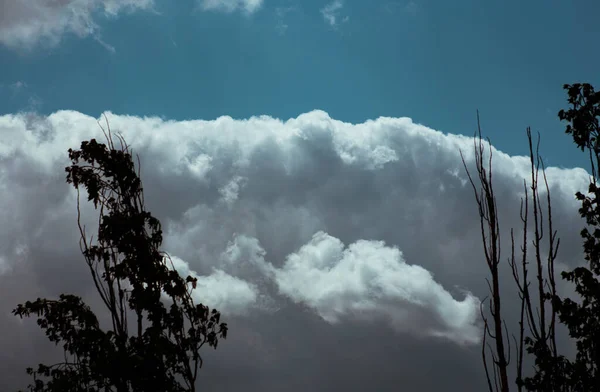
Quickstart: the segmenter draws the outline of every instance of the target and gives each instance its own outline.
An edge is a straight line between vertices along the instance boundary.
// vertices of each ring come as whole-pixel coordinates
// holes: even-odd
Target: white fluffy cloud
[[[150,10],[153,6],[153,0],[18,0],[0,0],[0,39],[0,43],[11,48],[31,48],[40,43],[56,45],[66,33],[71,33],[80,37],[93,36],[102,43],[99,34],[99,27],[96,20],[99,12],[108,17],[115,17],[121,13],[139,10]]]
[[[258,298],[257,288],[245,281],[230,275],[219,269],[214,270],[210,275],[203,276],[199,276],[196,271],[191,270],[189,264],[185,261],[176,256],[171,256],[171,260],[176,271],[183,277],[191,276],[197,278],[197,288],[191,293],[196,303],[204,303],[216,308],[229,314],[245,314],[249,309],[255,305]]]
[[[285,121],[263,116],[238,121],[226,116],[210,121],[171,121],[106,113],[113,131],[121,131],[141,159],[147,208],[164,224],[164,249],[175,257],[179,272],[199,275],[198,301],[222,308],[224,315],[240,317],[230,324],[232,332],[254,325],[252,346],[268,351],[273,369],[283,361],[294,369],[290,346],[312,358],[336,359],[323,351],[305,351],[321,336],[332,336],[351,345],[365,333],[388,336],[400,345],[412,344],[410,359],[391,358],[384,343],[372,343],[360,350],[373,350],[371,357],[358,360],[353,350],[338,347],[342,356],[361,368],[384,369],[386,361],[404,361],[392,373],[401,371],[406,380],[419,374],[416,363],[430,363],[431,350],[439,349],[438,356],[478,361],[478,300],[488,294],[477,214],[458,152],[461,148],[469,166],[473,165],[472,138],[444,134],[403,118],[380,118],[355,125],[335,120],[323,111],[313,111]],[[84,139],[103,137],[95,118],[74,111],[60,111],[47,116],[20,114],[0,116],[0,220],[8,223],[0,227],[0,312],[7,315],[13,304],[39,296],[55,296],[61,292],[83,291],[84,297],[94,294],[78,250],[74,193],[63,180],[68,148],[77,148]],[[583,169],[547,169],[552,195],[555,226],[561,237],[560,265],[581,259],[581,243],[578,233],[582,224],[573,193],[586,188],[588,177]],[[528,177],[528,158],[512,157],[494,149],[494,179],[503,230],[519,226],[519,204],[523,179]],[[482,390],[479,384],[471,382],[470,370],[477,362],[450,371],[446,362],[435,370],[441,383],[468,380],[456,388],[467,391]],[[503,304],[510,327],[510,312],[519,309],[509,296]],[[13,276],[25,276],[29,284],[14,290]],[[22,341],[18,329],[11,329],[5,342]],[[506,279],[503,290],[514,293],[514,284]],[[422,376],[412,389],[431,390],[424,387]],[[83,213],[93,219],[94,211],[87,205]],[[289,329],[279,341],[271,335]],[[299,337],[292,344],[285,334]]]
[[[381,316],[389,319],[397,330],[428,336],[442,336],[461,343],[478,343],[480,337],[477,318],[479,314],[479,300],[468,293],[463,301],[456,300],[442,286],[435,282],[430,272],[417,265],[407,265],[400,249],[388,247],[381,241],[359,240],[346,248],[340,240],[323,232],[317,232],[308,243],[295,252],[289,255],[281,269],[260,261],[266,253],[259,248],[253,260],[262,264],[261,269],[274,278],[280,293],[298,303],[307,304],[329,323],[337,323],[344,319],[355,318],[364,320],[375,319]]]

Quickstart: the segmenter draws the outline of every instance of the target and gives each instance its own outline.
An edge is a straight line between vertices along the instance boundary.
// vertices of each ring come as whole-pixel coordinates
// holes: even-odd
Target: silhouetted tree
[[[481,131],[478,114],[478,137],[474,139],[474,149],[476,168],[481,188],[478,190],[471,176],[461,151],[461,157],[474,191],[480,219],[482,237],[484,244],[484,253],[492,281],[488,283],[490,287],[491,297],[489,303],[493,320],[493,334],[490,330],[490,326],[481,308],[484,323],[483,346],[482,355],[488,386],[492,391],[492,379],[490,375],[487,360],[486,350],[487,336],[494,337],[496,347],[492,348],[494,380],[497,391],[508,392],[508,378],[507,374],[508,362],[504,341],[503,322],[501,311],[501,300],[498,269],[500,262],[500,229],[498,221],[497,210],[491,175],[492,152],[490,145],[488,165],[484,164],[484,147],[481,136]]]
[[[561,298],[555,293],[549,292],[545,294],[547,300],[551,301],[560,322],[567,327],[570,337],[575,340],[577,352],[573,360],[549,352],[540,342],[534,341],[528,347],[528,352],[535,357],[536,369],[534,376],[524,379],[524,384],[529,391],[559,391],[580,392],[600,390],[600,282],[598,278],[600,274],[600,209],[598,205],[600,190],[597,184],[598,170],[600,163],[600,128],[598,119],[600,115],[600,96],[590,84],[563,85],[568,94],[569,109],[560,111],[558,115],[560,120],[567,121],[566,133],[572,136],[577,147],[590,155],[591,177],[587,195],[577,191],[576,198],[581,202],[580,215],[585,219],[586,225],[581,232],[586,265],[561,273],[562,278],[574,284],[578,298]]]
[[[509,262],[521,301],[519,329],[519,338],[514,338],[517,354],[517,389],[542,392],[583,392],[600,390],[600,187],[597,182],[600,159],[600,94],[589,84],[564,85],[567,91],[570,108],[559,112],[559,119],[568,122],[566,133],[571,135],[576,145],[583,151],[588,151],[591,167],[591,179],[587,194],[577,191],[576,196],[581,203],[580,214],[587,226],[581,231],[586,264],[561,274],[562,278],[574,284],[578,299],[560,298],[556,291],[554,262],[556,258],[559,243],[552,225],[551,199],[543,165],[537,150],[534,158],[530,129],[528,129],[531,169],[531,195],[534,223],[534,236],[532,243],[534,248],[537,290],[536,294],[537,304],[532,307],[532,293],[528,286],[532,283],[528,277],[529,263],[527,256],[528,195],[526,186],[521,208],[521,218],[523,222],[523,240],[520,269],[516,263],[513,231],[511,230],[512,253]],[[487,168],[483,163],[483,146],[479,128],[479,144],[475,144],[476,167],[479,177],[480,191],[469,174],[475,193],[481,222],[484,250],[492,280],[490,306],[494,333],[490,332],[491,328],[482,310],[484,323],[483,362],[490,391],[508,391],[506,350],[510,353],[510,341],[507,345],[508,332],[501,314],[500,305],[501,294],[496,283],[499,278],[500,241],[498,217],[492,184],[491,163],[491,146]],[[558,354],[556,344],[556,321],[565,325],[576,344],[577,352],[573,360]],[[546,226],[549,233],[547,255],[544,263],[540,246],[543,237],[544,225],[538,189],[538,178],[541,165],[547,196]],[[534,358],[534,370],[531,376],[523,375],[523,358],[524,350]],[[486,354],[486,347],[490,349],[493,360],[493,376],[489,371]],[[495,348],[485,342],[488,337],[495,341]]]
[[[511,249],[508,261],[521,300],[518,329],[518,336],[512,335],[516,354],[516,382],[519,392],[524,388],[523,359],[525,349],[530,350],[534,348],[547,351],[550,357],[557,356],[555,336],[556,311],[546,293],[555,294],[554,266],[559,244],[556,231],[553,231],[551,202],[549,189],[542,160],[539,155],[539,139],[534,151],[531,131],[528,127],[527,132],[531,173],[529,188],[524,179],[524,196],[521,201],[520,215],[522,223],[522,242],[519,258],[515,251],[515,241],[514,230],[510,231]],[[509,332],[502,311],[501,303],[503,296],[500,288],[501,238],[499,218],[492,179],[492,149],[488,139],[488,157],[484,159],[485,151],[478,115],[478,132],[474,140],[474,154],[478,185],[471,175],[461,151],[463,163],[474,192],[479,216],[486,263],[490,274],[490,279],[486,279],[491,296],[481,303],[481,315],[484,322],[482,345],[482,359],[489,391],[509,392],[511,383],[508,377],[511,354],[511,345]],[[533,257],[536,275],[533,282],[529,275],[528,230],[531,223],[533,217]],[[546,220],[539,192],[540,170],[547,197]],[[544,228],[549,231],[547,247],[547,258],[543,257],[543,248]],[[544,377],[544,385],[551,384],[555,381],[553,372]],[[487,299],[491,321],[486,316],[483,306]],[[536,374],[543,370],[536,363]],[[491,357],[491,365],[487,360]]]
[[[36,370],[28,368],[26,372],[34,377],[27,390],[39,392],[114,391],[118,392],[177,391],[195,391],[197,372],[202,363],[199,351],[204,344],[217,348],[218,339],[226,337],[227,325],[220,322],[220,313],[193,301],[191,294],[196,285],[196,279],[190,276],[183,278],[176,272],[169,256],[159,250],[162,240],[161,223],[145,210],[142,184],[139,171],[139,157],[137,173],[129,147],[119,135],[120,148],[115,148],[110,128],[105,134],[108,145],[99,143],[94,139],[82,142],[80,150],[69,149],[68,153],[72,163],[66,170],[68,183],[74,186],[78,193],[78,224],[81,235],[80,246],[97,291],[110,314],[112,323],[111,327],[103,331],[95,314],[77,295],[61,294],[58,300],[40,299],[20,305],[12,312],[21,317],[34,315],[38,317],[37,323],[45,332],[49,340],[63,346],[65,357],[64,362],[48,365],[39,364]],[[82,186],[87,190],[88,198],[100,212],[96,243],[87,238],[80,216],[79,191]]]
[[[571,107],[567,111],[561,110],[558,118],[568,122],[566,133],[571,135],[576,145],[583,151],[588,150],[591,168],[591,178],[587,195],[577,191],[576,196],[581,203],[580,216],[586,220],[586,227],[580,232],[584,242],[584,250],[586,265],[562,273],[562,278],[573,283],[580,297],[575,300],[554,297],[560,322],[568,328],[570,336],[575,339],[577,350],[576,359],[565,368],[572,391],[583,391],[600,390],[600,283],[599,279],[600,273],[600,188],[597,183],[600,160],[600,127],[599,123],[600,111],[600,92],[596,92],[590,84],[563,85],[568,94],[568,101]]]

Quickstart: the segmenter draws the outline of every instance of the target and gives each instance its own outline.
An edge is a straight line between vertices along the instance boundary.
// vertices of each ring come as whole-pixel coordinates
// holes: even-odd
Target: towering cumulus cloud
[[[289,352],[329,361],[356,358],[351,345],[338,348],[334,357],[321,351],[309,353],[309,342],[329,335],[350,343],[367,330],[374,336],[390,336],[399,345],[415,341],[412,357],[403,359],[403,370],[410,379],[411,365],[426,355],[424,346],[439,345],[440,359],[444,352],[473,367],[472,358],[461,357],[477,351],[480,338],[479,303],[487,293],[478,218],[459,154],[462,149],[469,167],[473,165],[472,138],[443,134],[403,118],[381,118],[354,125],[332,119],[325,112],[315,111],[284,121],[265,116],[237,120],[225,116],[211,121],[173,121],[105,113],[113,132],[121,132],[141,159],[147,208],[164,224],[164,249],[170,253],[177,271],[199,275],[197,299],[220,310],[232,319],[232,339],[241,339],[218,355],[229,355],[236,350],[250,350],[263,362],[236,362],[236,366],[264,366],[261,371],[288,374],[280,366],[295,366]],[[8,313],[15,303],[36,297],[76,291],[91,299],[94,292],[79,253],[75,211],[76,195],[63,180],[68,148],[77,148],[83,139],[104,139],[96,118],[72,111],[60,111],[45,117],[29,114],[0,116],[0,220],[0,305],[4,319],[0,326],[3,345],[23,344],[24,331]],[[562,248],[561,266],[579,257],[577,203],[572,194],[586,186],[587,174],[584,170],[548,168],[556,226],[566,246]],[[495,185],[503,227],[518,226],[523,179],[528,176],[528,160],[523,157],[511,157],[495,150]],[[383,370],[386,356],[373,352],[361,364]],[[461,370],[449,366],[438,375],[447,380],[461,376]],[[94,207],[86,205],[82,213],[93,227]],[[275,331],[295,336],[295,341],[274,339]],[[509,300],[503,305],[508,313],[518,308]],[[377,344],[361,348],[362,352],[376,350]],[[320,369],[306,367],[315,378]]]

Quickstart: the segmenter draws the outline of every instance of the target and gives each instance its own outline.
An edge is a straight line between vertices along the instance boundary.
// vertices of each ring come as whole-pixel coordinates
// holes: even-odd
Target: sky
[[[468,167],[473,168],[472,138],[479,109],[484,134],[493,144],[495,182],[504,237],[519,224],[519,203],[528,168],[525,127],[541,134],[557,229],[561,237],[560,268],[572,267],[581,260],[580,222],[574,193],[587,187],[586,157],[574,147],[556,113],[567,106],[563,83],[596,82],[598,55],[588,49],[600,38],[600,29],[593,19],[600,9],[594,1],[415,1],[127,0],[0,1],[0,219],[6,223],[0,230],[0,346],[10,348],[0,353],[0,391],[25,387],[25,367],[61,357],[31,320],[20,321],[9,313],[16,303],[72,291],[93,305],[99,305],[79,251],[74,191],[63,181],[68,149],[91,137],[103,138],[97,121],[107,119],[112,129],[121,132],[140,156],[148,209],[164,224],[164,249],[172,255],[179,272],[199,275],[198,300],[220,309],[230,325],[230,337],[214,352],[207,352],[199,383],[206,391],[359,391],[367,388],[378,391],[484,390],[485,380],[480,358],[481,330],[479,303],[488,294],[476,205],[459,155],[462,150]],[[507,321],[516,321],[514,285],[505,274]],[[93,222],[94,208],[87,206],[84,213]],[[564,350],[573,349],[562,335]]]

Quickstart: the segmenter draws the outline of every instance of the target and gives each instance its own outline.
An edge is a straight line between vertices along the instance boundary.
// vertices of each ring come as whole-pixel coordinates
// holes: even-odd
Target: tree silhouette
[[[576,358],[566,368],[573,391],[599,390],[600,386],[600,283],[599,279],[600,275],[600,188],[597,183],[600,160],[600,127],[599,123],[600,111],[600,92],[596,92],[590,84],[563,85],[568,94],[568,101],[571,106],[567,111],[561,110],[558,118],[568,122],[566,133],[571,135],[576,145],[583,151],[588,151],[591,167],[591,179],[587,195],[577,191],[576,197],[581,202],[580,215],[586,222],[586,227],[581,232],[584,250],[586,265],[562,273],[562,278],[573,283],[580,297],[575,301],[569,298],[562,300],[557,296],[553,298],[556,304],[560,321],[567,326],[570,336],[575,339],[577,350]]]
[[[478,132],[474,140],[474,152],[477,181],[472,177],[461,150],[462,161],[473,189],[479,217],[485,258],[490,276],[487,280],[491,295],[481,303],[481,313],[484,324],[482,351],[482,358],[489,392],[508,392],[512,383],[508,377],[511,360],[511,336],[515,347],[514,352],[517,390],[522,391],[528,379],[524,377],[523,370],[524,353],[535,349],[547,353],[548,358],[557,358],[555,334],[557,312],[547,294],[555,295],[554,262],[556,258],[560,242],[553,225],[550,192],[545,173],[545,169],[539,154],[539,139],[534,149],[531,129],[527,128],[530,164],[530,183],[524,182],[524,196],[521,201],[520,214],[522,225],[522,244],[519,257],[515,248],[515,229],[510,230],[510,252],[507,258],[513,280],[516,284],[520,301],[520,308],[517,335],[510,335],[501,306],[503,295],[500,288],[501,240],[499,216],[493,184],[492,161],[493,155],[491,145],[488,139],[487,160],[478,115]],[[545,387],[556,383],[558,375],[552,371],[546,374],[547,366],[536,362],[535,371],[538,375],[544,374],[543,383]],[[547,204],[545,209],[540,194],[541,183],[546,193]],[[535,280],[531,279],[529,268],[533,258]],[[483,307],[486,302],[489,306],[489,320]],[[550,232],[546,236],[548,242],[544,248],[544,230]],[[533,238],[528,238],[528,232],[532,226]],[[527,247],[530,240],[533,250]]]
[[[530,194],[526,183],[524,197],[521,204],[521,219],[523,223],[523,238],[520,263],[516,262],[514,233],[511,228],[511,255],[508,259],[521,301],[518,338],[512,335],[517,355],[516,368],[516,386],[518,391],[559,392],[583,392],[600,390],[600,229],[600,187],[597,182],[600,159],[600,94],[589,84],[564,85],[571,109],[559,111],[559,119],[568,122],[566,133],[571,135],[576,145],[583,151],[588,151],[591,167],[591,181],[586,195],[577,191],[576,196],[581,203],[580,214],[587,226],[581,231],[586,265],[561,273],[563,279],[574,284],[579,299],[562,298],[556,293],[555,264],[559,242],[557,234],[553,229],[550,193],[543,164],[536,148],[534,153],[530,129],[527,130],[530,151],[531,173]],[[506,392],[511,390],[507,375],[511,347],[508,332],[500,307],[501,295],[498,283],[499,277],[498,266],[500,262],[500,230],[492,181],[491,162],[492,156],[490,147],[488,165],[484,165],[481,129],[474,145],[479,189],[464,164],[475,193],[479,213],[484,250],[492,281],[490,285],[491,296],[490,300],[491,326],[482,309],[484,328],[482,355],[489,390]],[[577,354],[573,360],[557,353],[556,338],[556,322],[566,325],[570,336],[576,342]],[[533,261],[535,280],[529,278],[528,240],[529,202],[533,210]],[[540,167],[546,190],[546,220],[542,220],[543,210],[538,189]],[[534,363],[533,375],[528,376],[523,373],[523,357],[525,352],[533,357]],[[547,246],[545,260],[541,246],[545,229]],[[486,350],[490,352],[492,358],[491,373],[488,364]],[[487,337],[495,342],[494,346],[487,344]]]
[[[162,240],[161,223],[145,210],[142,184],[139,169],[139,156],[137,173],[129,147],[121,136],[117,136],[121,147],[116,149],[109,127],[104,145],[94,139],[82,142],[79,150],[69,149],[68,154],[72,164],[66,168],[66,181],[78,190],[78,224],[81,236],[80,246],[98,293],[111,317],[112,327],[103,331],[95,314],[78,296],[63,293],[58,300],[40,299],[20,305],[12,312],[21,317],[36,315],[39,326],[44,330],[49,340],[64,347],[65,361],[51,365],[38,364],[37,370],[28,367],[27,373],[33,376],[34,383],[29,385],[28,390],[38,392],[114,391],[118,392],[177,391],[196,391],[195,383],[202,360],[198,350],[205,345],[216,348],[219,338],[226,338],[227,324],[220,322],[220,313],[201,304],[195,304],[191,295],[197,280],[191,276],[183,278],[177,273],[169,256],[159,250]],[[81,222],[79,191],[82,186],[87,190],[88,198],[100,212],[96,243],[89,239]]]

